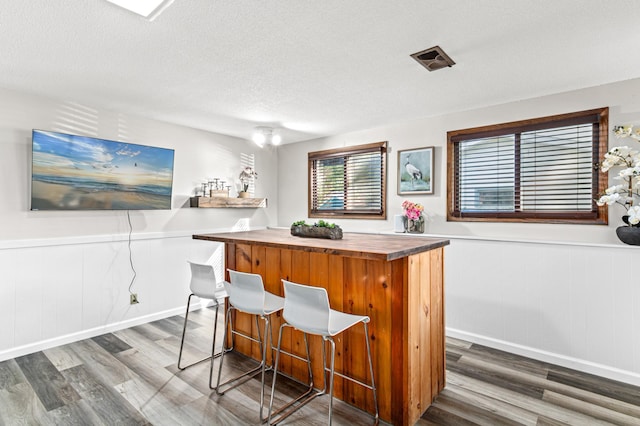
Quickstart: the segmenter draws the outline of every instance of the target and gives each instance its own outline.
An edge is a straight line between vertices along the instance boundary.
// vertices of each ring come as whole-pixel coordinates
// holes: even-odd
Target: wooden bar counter
[[[331,307],[344,312],[367,315],[371,318],[370,334],[375,377],[381,419],[396,425],[413,425],[420,417],[443,388],[445,383],[444,304],[443,276],[444,246],[449,245],[449,240],[402,235],[345,233],[342,240],[291,237],[289,229],[269,229],[241,232],[193,235],[194,239],[225,242],[226,268],[261,274],[267,291],[283,295],[281,279],[327,288]],[[363,327],[357,326],[336,338],[336,371],[351,375],[365,382],[369,381]],[[369,412],[373,412],[371,391],[336,376],[334,396]],[[321,339],[314,336],[310,340],[316,386],[323,387],[323,378],[321,361]],[[280,368],[284,373],[306,381],[306,368],[303,362],[283,355]],[[304,356],[304,344],[301,332],[289,331],[283,337],[283,349]],[[235,348],[256,358],[260,357],[257,344],[238,338]],[[236,321],[237,328],[256,335],[255,324],[249,317],[238,314]],[[282,319],[280,314],[272,320],[272,330],[275,343]]]

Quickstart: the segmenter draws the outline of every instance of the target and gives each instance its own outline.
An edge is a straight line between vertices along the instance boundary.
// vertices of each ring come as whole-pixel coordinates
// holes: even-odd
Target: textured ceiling
[[[152,23],[102,0],[0,0],[0,87],[42,95],[249,139],[254,126],[269,125],[280,128],[286,143],[507,102],[640,77],[640,5],[635,0],[315,0],[177,0]],[[430,73],[408,55],[439,44],[457,65]]]

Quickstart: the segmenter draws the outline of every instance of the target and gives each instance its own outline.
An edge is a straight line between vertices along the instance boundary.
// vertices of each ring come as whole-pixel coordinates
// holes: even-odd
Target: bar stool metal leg
[[[274,425],[279,423],[291,415],[301,406],[306,404],[316,397],[326,393],[326,379],[324,389],[313,393],[314,384],[307,333],[303,333],[306,353],[306,359],[300,357],[294,354],[286,352],[281,350],[282,334],[284,327],[291,327],[289,324],[283,323],[280,328],[279,332],[278,343],[275,355],[275,360],[273,366],[273,376],[271,394],[267,419],[267,425]],[[306,362],[308,367],[309,382],[308,389],[303,393],[277,410],[272,410],[275,391],[276,377],[278,373],[278,369],[281,353],[284,353],[292,357]],[[300,402],[299,406],[289,411],[284,411],[293,405],[298,402]],[[284,413],[274,420],[271,419],[281,414],[279,413]],[[323,347],[323,355],[324,353],[324,345]]]
[[[266,355],[268,346],[272,346],[270,338],[271,338],[270,327],[270,322],[268,317],[264,317],[265,328],[263,338],[260,345],[262,349],[261,376],[261,382],[260,405],[260,419],[263,423],[266,419],[263,414],[264,408],[264,398],[265,376],[266,365],[267,359]],[[269,342],[269,345],[266,343]]]
[[[365,339],[369,369],[369,373],[371,378],[371,383],[369,384],[360,381],[354,378],[346,376],[335,371],[335,344],[333,338],[330,336],[323,336],[324,339],[330,342],[332,351],[331,358],[331,365],[329,369],[324,369],[330,372],[330,394],[331,396],[329,408],[329,424],[331,424],[333,393],[333,376],[337,375],[360,385],[368,389],[372,390],[375,410],[374,421],[374,425],[379,425],[379,412],[377,398],[377,394],[374,377],[371,350],[368,331],[368,323],[363,321]],[[326,365],[325,359],[323,354],[323,361]]]
[[[329,402],[329,425],[333,424],[332,423],[332,417],[333,395],[334,384],[335,362],[335,343],[332,338],[327,336],[323,336],[323,340],[329,341],[331,349],[330,367],[329,386],[330,401]]]
[[[263,423],[266,419],[264,412],[264,398],[265,376],[266,371],[272,367],[267,368],[266,357],[268,347],[272,347],[270,343],[271,342],[270,321],[268,316],[259,315],[255,315],[256,327],[258,334],[258,339],[255,339],[242,333],[235,331],[233,327],[232,311],[237,310],[231,305],[227,312],[227,317],[225,323],[225,331],[223,339],[223,347],[220,358],[217,384],[214,389],[218,395],[222,395],[227,391],[236,388],[258,374],[261,374],[260,414],[260,418]],[[220,383],[225,354],[233,349],[225,347],[229,330],[230,330],[232,342],[236,334],[246,338],[259,344],[262,358],[258,366],[237,376]],[[259,320],[262,319],[264,323],[264,329],[261,334]]]
[[[209,383],[209,388],[213,390],[213,376],[214,362],[215,358],[222,356],[222,351],[218,353],[215,353],[215,348],[217,332],[217,327],[219,308],[220,304],[219,301],[216,301],[214,320],[213,336],[212,343],[210,372]]]
[[[194,365],[205,361],[211,359],[213,366],[213,360],[221,355],[220,353],[215,354],[215,348],[217,325],[219,303],[216,299],[216,308],[214,316],[214,328],[212,342],[212,348],[211,355],[208,356],[199,360],[183,366],[181,363],[188,322],[190,303],[191,299],[194,294],[189,294],[185,317],[181,341],[178,358],[178,363],[177,365],[179,370],[184,370],[189,367]],[[212,373],[211,371],[210,377]]]
[[[188,302],[186,308],[185,318],[182,335],[180,348],[178,358],[178,363],[177,365],[179,370],[183,370],[188,367],[208,359],[208,357],[202,359],[191,364],[185,366],[181,366],[181,360],[186,333],[190,304],[191,299],[193,294],[188,295]]]
[[[369,338],[368,327],[368,323],[364,321],[363,325],[364,325],[365,338],[367,350],[369,367],[371,380],[371,389],[373,393],[373,397],[375,410],[374,424],[377,425],[379,422],[379,415],[378,406],[377,395],[374,376],[374,372],[373,368],[371,351]]]

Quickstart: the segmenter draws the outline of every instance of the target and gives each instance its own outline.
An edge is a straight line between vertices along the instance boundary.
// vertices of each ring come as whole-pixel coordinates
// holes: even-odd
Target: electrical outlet
[[[138,298],[137,293],[131,293],[130,296],[130,304],[138,304],[139,302]]]

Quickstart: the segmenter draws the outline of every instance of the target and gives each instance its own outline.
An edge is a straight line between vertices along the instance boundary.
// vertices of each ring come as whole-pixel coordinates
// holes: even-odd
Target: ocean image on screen
[[[171,209],[174,150],[53,132],[33,130],[33,149],[31,201],[31,210],[124,210]]]

